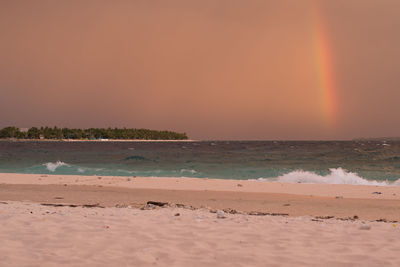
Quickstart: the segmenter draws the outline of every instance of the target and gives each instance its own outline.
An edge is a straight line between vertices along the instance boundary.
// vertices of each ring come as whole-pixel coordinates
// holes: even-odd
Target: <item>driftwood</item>
[[[145,204],[150,205],[152,205],[162,207],[168,205],[168,202],[161,202],[153,201],[149,201]]]
[[[335,217],[333,216],[317,216],[314,218],[319,219],[331,219]]]

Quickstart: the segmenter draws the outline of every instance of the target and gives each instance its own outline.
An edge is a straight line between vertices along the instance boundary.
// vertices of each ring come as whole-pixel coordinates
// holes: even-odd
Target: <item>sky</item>
[[[0,128],[12,125],[19,127],[43,126],[74,127],[115,127],[163,129],[185,132],[194,139],[257,140],[337,140],[364,137],[389,137],[400,136],[400,1],[394,0],[171,0],[114,1],[92,0],[73,1],[65,0],[10,1],[0,0]]]

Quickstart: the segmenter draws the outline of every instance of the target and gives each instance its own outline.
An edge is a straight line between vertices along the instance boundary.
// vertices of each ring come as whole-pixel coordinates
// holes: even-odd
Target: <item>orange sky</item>
[[[41,125],[65,127],[124,127],[163,129],[182,131],[197,139],[340,139],[379,136],[400,136],[400,49],[400,15],[400,0],[349,0],[322,1],[310,0],[240,1],[236,0],[124,1],[39,1],[0,1],[0,127],[11,125],[22,127]],[[323,111],[329,100],[323,98],[325,76],[332,80],[331,89],[335,96],[334,119]],[[319,29],[316,24],[316,11],[322,26],[330,65],[318,63]]]

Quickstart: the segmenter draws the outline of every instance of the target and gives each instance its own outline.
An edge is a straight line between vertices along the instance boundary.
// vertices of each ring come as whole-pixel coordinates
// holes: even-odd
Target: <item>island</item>
[[[89,128],[87,129],[71,128],[45,127],[33,127],[26,129],[12,126],[10,127],[6,127],[0,130],[0,139],[13,139],[36,140],[112,140],[188,140],[187,134],[164,130],[163,131],[146,129],[124,128]]]

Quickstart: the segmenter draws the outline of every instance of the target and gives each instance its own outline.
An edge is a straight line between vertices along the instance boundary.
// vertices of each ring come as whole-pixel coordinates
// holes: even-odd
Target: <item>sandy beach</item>
[[[186,178],[156,178],[13,174],[0,174],[0,220],[2,224],[0,235],[3,244],[0,248],[0,260],[4,266],[49,266],[62,265],[85,266],[111,265],[124,266],[203,266],[207,265],[222,266],[398,266],[400,262],[398,258],[400,230],[400,187],[273,183],[254,181],[222,180]]]

